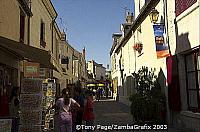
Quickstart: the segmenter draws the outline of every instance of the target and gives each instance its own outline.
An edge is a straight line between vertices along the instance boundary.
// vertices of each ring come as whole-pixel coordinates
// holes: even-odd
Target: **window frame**
[[[40,47],[41,45],[44,49],[46,47],[45,36],[45,24],[41,19],[40,28]]]
[[[26,17],[26,16],[22,9],[20,7],[20,30],[19,41],[23,43],[24,43],[25,37],[25,25],[26,21],[25,23],[26,19],[25,21]]]
[[[200,56],[199,48],[194,50],[190,52],[188,52],[188,53],[184,55],[185,68],[186,78],[186,84],[187,98],[187,102],[188,110],[194,112],[200,112],[200,82],[198,82],[198,72],[200,72],[200,68],[199,71],[197,68],[198,56]],[[194,73],[195,75],[195,81],[196,89],[193,89],[189,88],[189,84],[188,83],[189,79],[188,78],[188,74],[191,74],[189,73]],[[196,91],[197,99],[196,97],[197,107],[192,107],[190,103],[190,100],[189,100],[191,96],[188,94],[192,91]],[[190,71],[191,70],[186,69],[188,68],[187,61],[188,63],[187,58],[187,56],[191,56],[189,55],[193,55],[194,58],[191,60],[195,63],[192,63],[195,65],[195,69]]]

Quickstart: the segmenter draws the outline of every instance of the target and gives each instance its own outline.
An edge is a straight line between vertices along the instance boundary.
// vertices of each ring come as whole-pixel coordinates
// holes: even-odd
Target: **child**
[[[93,110],[94,109],[93,100],[93,96],[92,92],[89,92],[87,95],[86,99],[84,112],[83,116],[83,120],[87,121],[86,122],[86,126],[94,126],[94,120],[95,118]],[[91,130],[87,130],[87,132],[93,131]]]

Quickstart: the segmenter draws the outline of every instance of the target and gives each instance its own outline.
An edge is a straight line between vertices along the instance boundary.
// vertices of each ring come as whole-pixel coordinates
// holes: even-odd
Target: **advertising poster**
[[[160,24],[155,24],[157,25],[153,25],[154,33],[155,37],[156,51],[158,60],[160,58],[161,58],[169,56],[169,48],[167,44],[165,43],[164,34],[164,25]]]

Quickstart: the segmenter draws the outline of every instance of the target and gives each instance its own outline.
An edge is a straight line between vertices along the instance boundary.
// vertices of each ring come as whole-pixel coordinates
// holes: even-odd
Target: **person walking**
[[[10,116],[14,117],[18,117],[19,115],[19,102],[20,104],[19,99],[19,89],[21,88],[17,87],[13,87],[10,98],[10,108],[9,106],[10,110],[9,108],[10,114]]]
[[[19,128],[20,119],[19,116],[20,110],[20,106],[19,95],[20,87],[14,86],[11,92],[9,107],[9,112],[11,117],[15,119],[13,121],[13,125],[14,127],[12,129],[13,132],[18,132]]]
[[[101,92],[99,88],[98,88],[96,92],[97,100],[98,102],[100,99],[100,93],[101,95],[100,91]]]
[[[80,104],[80,108],[76,111],[76,124],[74,125],[82,125],[83,116],[84,108],[84,96],[83,95],[80,87],[76,87],[75,94],[75,95],[74,99]],[[80,132],[83,130],[76,130],[76,132]]]
[[[74,99],[70,98],[70,95],[68,89],[67,90],[66,88],[62,90],[62,97],[57,100],[56,103],[57,108],[58,106],[59,112],[59,128],[60,132],[72,132],[72,115],[71,113],[72,105],[75,107],[80,107],[80,106]]]
[[[93,111],[94,109],[93,93],[90,91],[89,90],[86,96],[85,107],[84,109],[83,120],[86,121],[86,126],[94,126],[94,122],[95,116]],[[94,130],[92,130],[87,130],[87,132],[90,132]]]

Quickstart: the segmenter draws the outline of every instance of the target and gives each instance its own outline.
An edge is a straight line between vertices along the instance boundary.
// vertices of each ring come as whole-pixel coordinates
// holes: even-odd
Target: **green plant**
[[[142,121],[142,122],[146,121],[161,122],[162,119],[160,115],[161,113],[165,108],[165,97],[163,93],[161,92],[161,88],[158,82],[158,79],[156,75],[155,74],[155,69],[150,69],[149,71],[148,67],[141,67],[143,68],[139,69],[137,73],[133,73],[133,75],[135,79],[136,86],[135,88],[137,92],[129,97],[129,99],[131,102],[131,114],[132,114],[134,119],[138,122]]]

